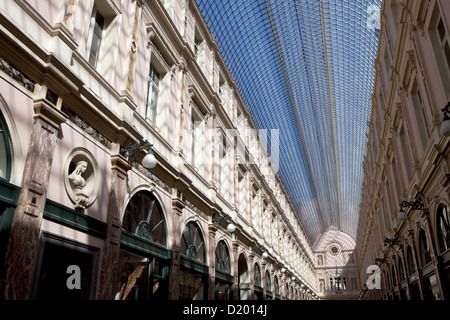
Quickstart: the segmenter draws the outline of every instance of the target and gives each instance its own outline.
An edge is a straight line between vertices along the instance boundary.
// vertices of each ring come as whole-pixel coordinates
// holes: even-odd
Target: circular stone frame
[[[70,151],[66,158],[63,168],[64,185],[68,196],[73,204],[76,205],[76,209],[84,209],[92,205],[97,198],[100,185],[100,181],[98,165],[94,157],[87,149],[80,147],[76,147]],[[87,164],[86,170],[84,171],[82,176],[85,181],[84,188],[76,190],[73,182],[69,179],[69,175],[73,172],[77,164],[81,161],[85,161]],[[82,193],[83,202],[80,205],[80,193]]]
[[[340,251],[339,247],[335,245],[332,245],[329,250],[330,254],[334,255],[338,255]]]

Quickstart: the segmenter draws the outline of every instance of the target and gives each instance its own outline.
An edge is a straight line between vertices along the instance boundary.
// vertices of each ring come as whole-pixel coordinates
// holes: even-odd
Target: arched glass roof
[[[329,226],[334,226],[356,238],[363,171],[362,165],[365,154],[374,77],[374,60],[376,56],[378,32],[373,23],[374,6],[380,8],[382,0],[215,0],[196,0],[198,5],[219,47],[223,58],[238,87],[240,94],[252,114],[256,126],[261,129],[279,129],[280,144],[279,173],[312,244]]]

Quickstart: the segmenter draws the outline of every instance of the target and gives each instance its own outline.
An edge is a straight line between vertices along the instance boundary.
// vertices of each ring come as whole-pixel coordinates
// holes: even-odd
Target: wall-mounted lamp
[[[267,250],[262,246],[260,246],[256,245],[252,247],[252,251],[258,253],[262,252],[262,258],[266,259],[269,256]]]
[[[142,163],[143,166],[148,169],[154,168],[156,166],[157,162],[152,150],[153,145],[151,144],[146,140],[142,141],[144,142],[133,144],[129,143],[126,147],[122,148],[120,148],[120,154],[124,156],[126,158],[133,156],[137,153],[137,151],[143,150],[147,150],[147,155],[143,158]]]
[[[441,135],[446,136],[450,136],[450,100],[447,105],[442,109],[441,110],[444,114],[444,116],[443,121],[441,125],[440,130]]]
[[[389,250],[388,245],[398,245],[400,242],[398,236],[394,237],[396,238],[391,239],[387,238],[384,240],[384,244],[381,251],[386,252]]]
[[[293,275],[291,278],[292,281],[295,281],[295,277]]]
[[[227,214],[220,216],[222,215],[215,214],[212,219],[214,224],[218,226],[220,225],[222,221],[224,221],[228,222],[227,228],[226,228],[228,232],[233,233],[236,229],[235,225],[232,222],[232,217]]]
[[[424,205],[420,197],[415,201],[409,201],[403,200],[401,204],[400,205],[401,208],[397,216],[397,219],[401,221],[405,221],[407,220],[407,216],[403,209],[403,208],[412,207],[414,211],[415,210],[419,210],[423,209]]]
[[[379,265],[382,264],[387,263],[387,262],[386,258],[376,258],[375,260],[375,264]]]
[[[286,270],[283,266],[280,271],[282,272],[280,273],[285,273],[286,271]]]

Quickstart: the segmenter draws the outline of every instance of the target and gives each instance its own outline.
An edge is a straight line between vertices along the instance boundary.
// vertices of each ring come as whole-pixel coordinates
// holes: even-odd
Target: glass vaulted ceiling
[[[380,8],[382,0],[258,0],[254,1],[234,0],[197,0],[198,5],[220,49],[222,56],[237,84],[240,94],[252,114],[256,126],[261,129],[279,129],[279,174],[311,242],[315,241],[328,227],[334,226],[356,238],[367,136],[374,76],[374,60],[376,56],[378,32],[373,26],[373,5]]]

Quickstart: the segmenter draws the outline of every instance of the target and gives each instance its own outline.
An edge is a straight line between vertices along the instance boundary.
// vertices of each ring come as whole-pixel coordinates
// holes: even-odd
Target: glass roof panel
[[[312,244],[328,227],[333,226],[356,238],[363,169],[362,165],[366,149],[367,122],[370,116],[374,74],[373,62],[376,57],[378,34],[372,23],[373,13],[372,7],[381,8],[381,0],[215,0],[196,0],[197,4],[218,44],[223,58],[238,87],[241,96],[252,114],[256,126],[261,129],[279,129],[280,141],[280,155],[279,174]],[[270,137],[267,145],[270,151]]]

